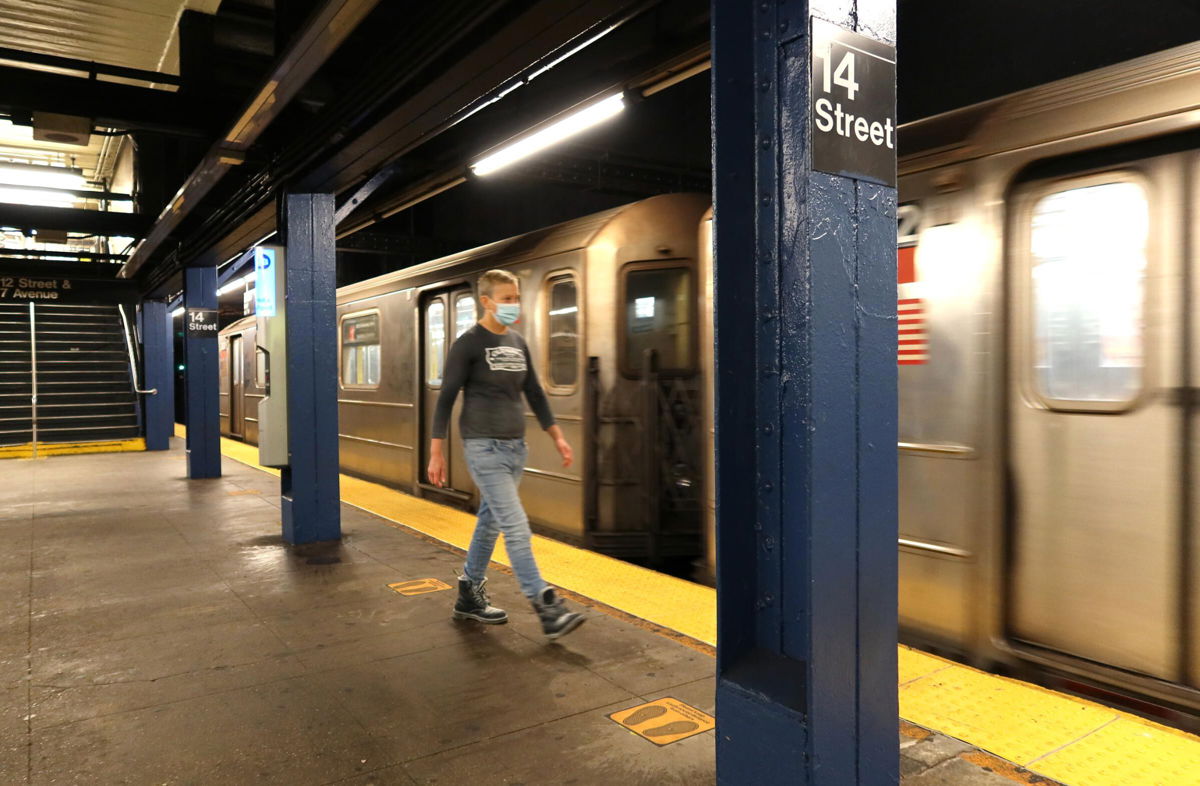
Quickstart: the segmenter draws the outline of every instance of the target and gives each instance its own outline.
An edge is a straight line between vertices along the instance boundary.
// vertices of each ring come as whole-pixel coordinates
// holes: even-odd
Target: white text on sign
[[[852,134],[861,142],[869,141],[876,146],[885,145],[890,149],[894,149],[894,127],[889,116],[883,122],[873,121],[844,110],[841,102],[822,97],[815,102],[816,127],[823,132],[835,131],[838,135],[849,138]],[[856,51],[850,50],[845,52],[836,69],[831,71],[831,47],[827,46],[815,54],[822,62],[822,90],[827,93],[833,93],[833,85],[845,88],[848,100],[853,101],[859,89],[855,76]]]

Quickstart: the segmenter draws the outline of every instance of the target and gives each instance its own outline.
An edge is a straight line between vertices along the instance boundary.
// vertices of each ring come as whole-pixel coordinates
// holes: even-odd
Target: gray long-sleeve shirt
[[[461,335],[451,346],[433,419],[432,438],[445,439],[449,420],[460,389],[465,389],[460,419],[461,438],[519,439],[525,436],[525,415],[520,396],[524,395],[544,430],[556,423],[530,358],[528,347],[522,336],[511,329],[503,334],[495,334],[477,323]]]

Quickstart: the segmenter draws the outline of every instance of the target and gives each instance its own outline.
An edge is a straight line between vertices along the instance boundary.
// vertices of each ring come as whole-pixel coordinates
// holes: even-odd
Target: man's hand
[[[427,471],[427,476],[429,483],[437,487],[442,488],[446,486],[447,480],[446,464],[442,447],[444,440],[440,439],[431,439],[430,459]]]

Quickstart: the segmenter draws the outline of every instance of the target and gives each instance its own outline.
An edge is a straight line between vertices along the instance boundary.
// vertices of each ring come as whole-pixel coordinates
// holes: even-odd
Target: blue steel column
[[[718,496],[718,608],[717,771],[720,784],[787,783],[834,785],[898,783],[896,626],[897,583],[895,190],[812,170],[809,149],[810,15],[894,43],[895,0],[713,1],[713,46]]]
[[[217,342],[212,336],[194,337],[186,332],[184,340],[187,432],[186,437],[188,474],[190,478],[215,478],[221,475],[219,416],[219,376]],[[185,269],[184,306],[188,308],[217,309],[216,282],[216,269],[212,267],[190,267]]]
[[[332,194],[290,194],[285,197],[286,256],[285,260],[289,450],[291,464],[281,472],[283,539],[294,544],[336,540],[341,537],[338,439],[337,376],[335,209]]]
[[[173,323],[166,300],[144,300],[141,306],[140,318],[144,368],[144,389],[158,391],[144,396],[144,412],[146,432],[146,446],[148,450],[167,450],[174,430],[174,410]]]

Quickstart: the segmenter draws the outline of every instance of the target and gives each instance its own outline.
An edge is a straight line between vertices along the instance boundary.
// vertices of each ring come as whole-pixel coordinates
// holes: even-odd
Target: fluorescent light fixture
[[[185,307],[179,307],[171,312],[171,317],[176,318],[182,316],[185,312]]]
[[[490,174],[594,126],[620,113],[624,108],[624,97],[618,93],[570,114],[558,121],[535,133],[505,146],[470,166],[474,174],[481,176]]]
[[[253,276],[249,275],[233,280],[217,290],[216,294],[220,296],[240,289],[244,290],[246,284]]]
[[[81,189],[86,183],[80,169],[9,162],[0,162],[0,202],[30,205],[61,207],[72,205],[79,200],[76,195],[57,189]],[[5,186],[19,186],[24,188],[5,188]]]
[[[566,307],[549,311],[549,316],[556,316],[573,314],[578,312],[578,306],[573,306],[571,307]]]

